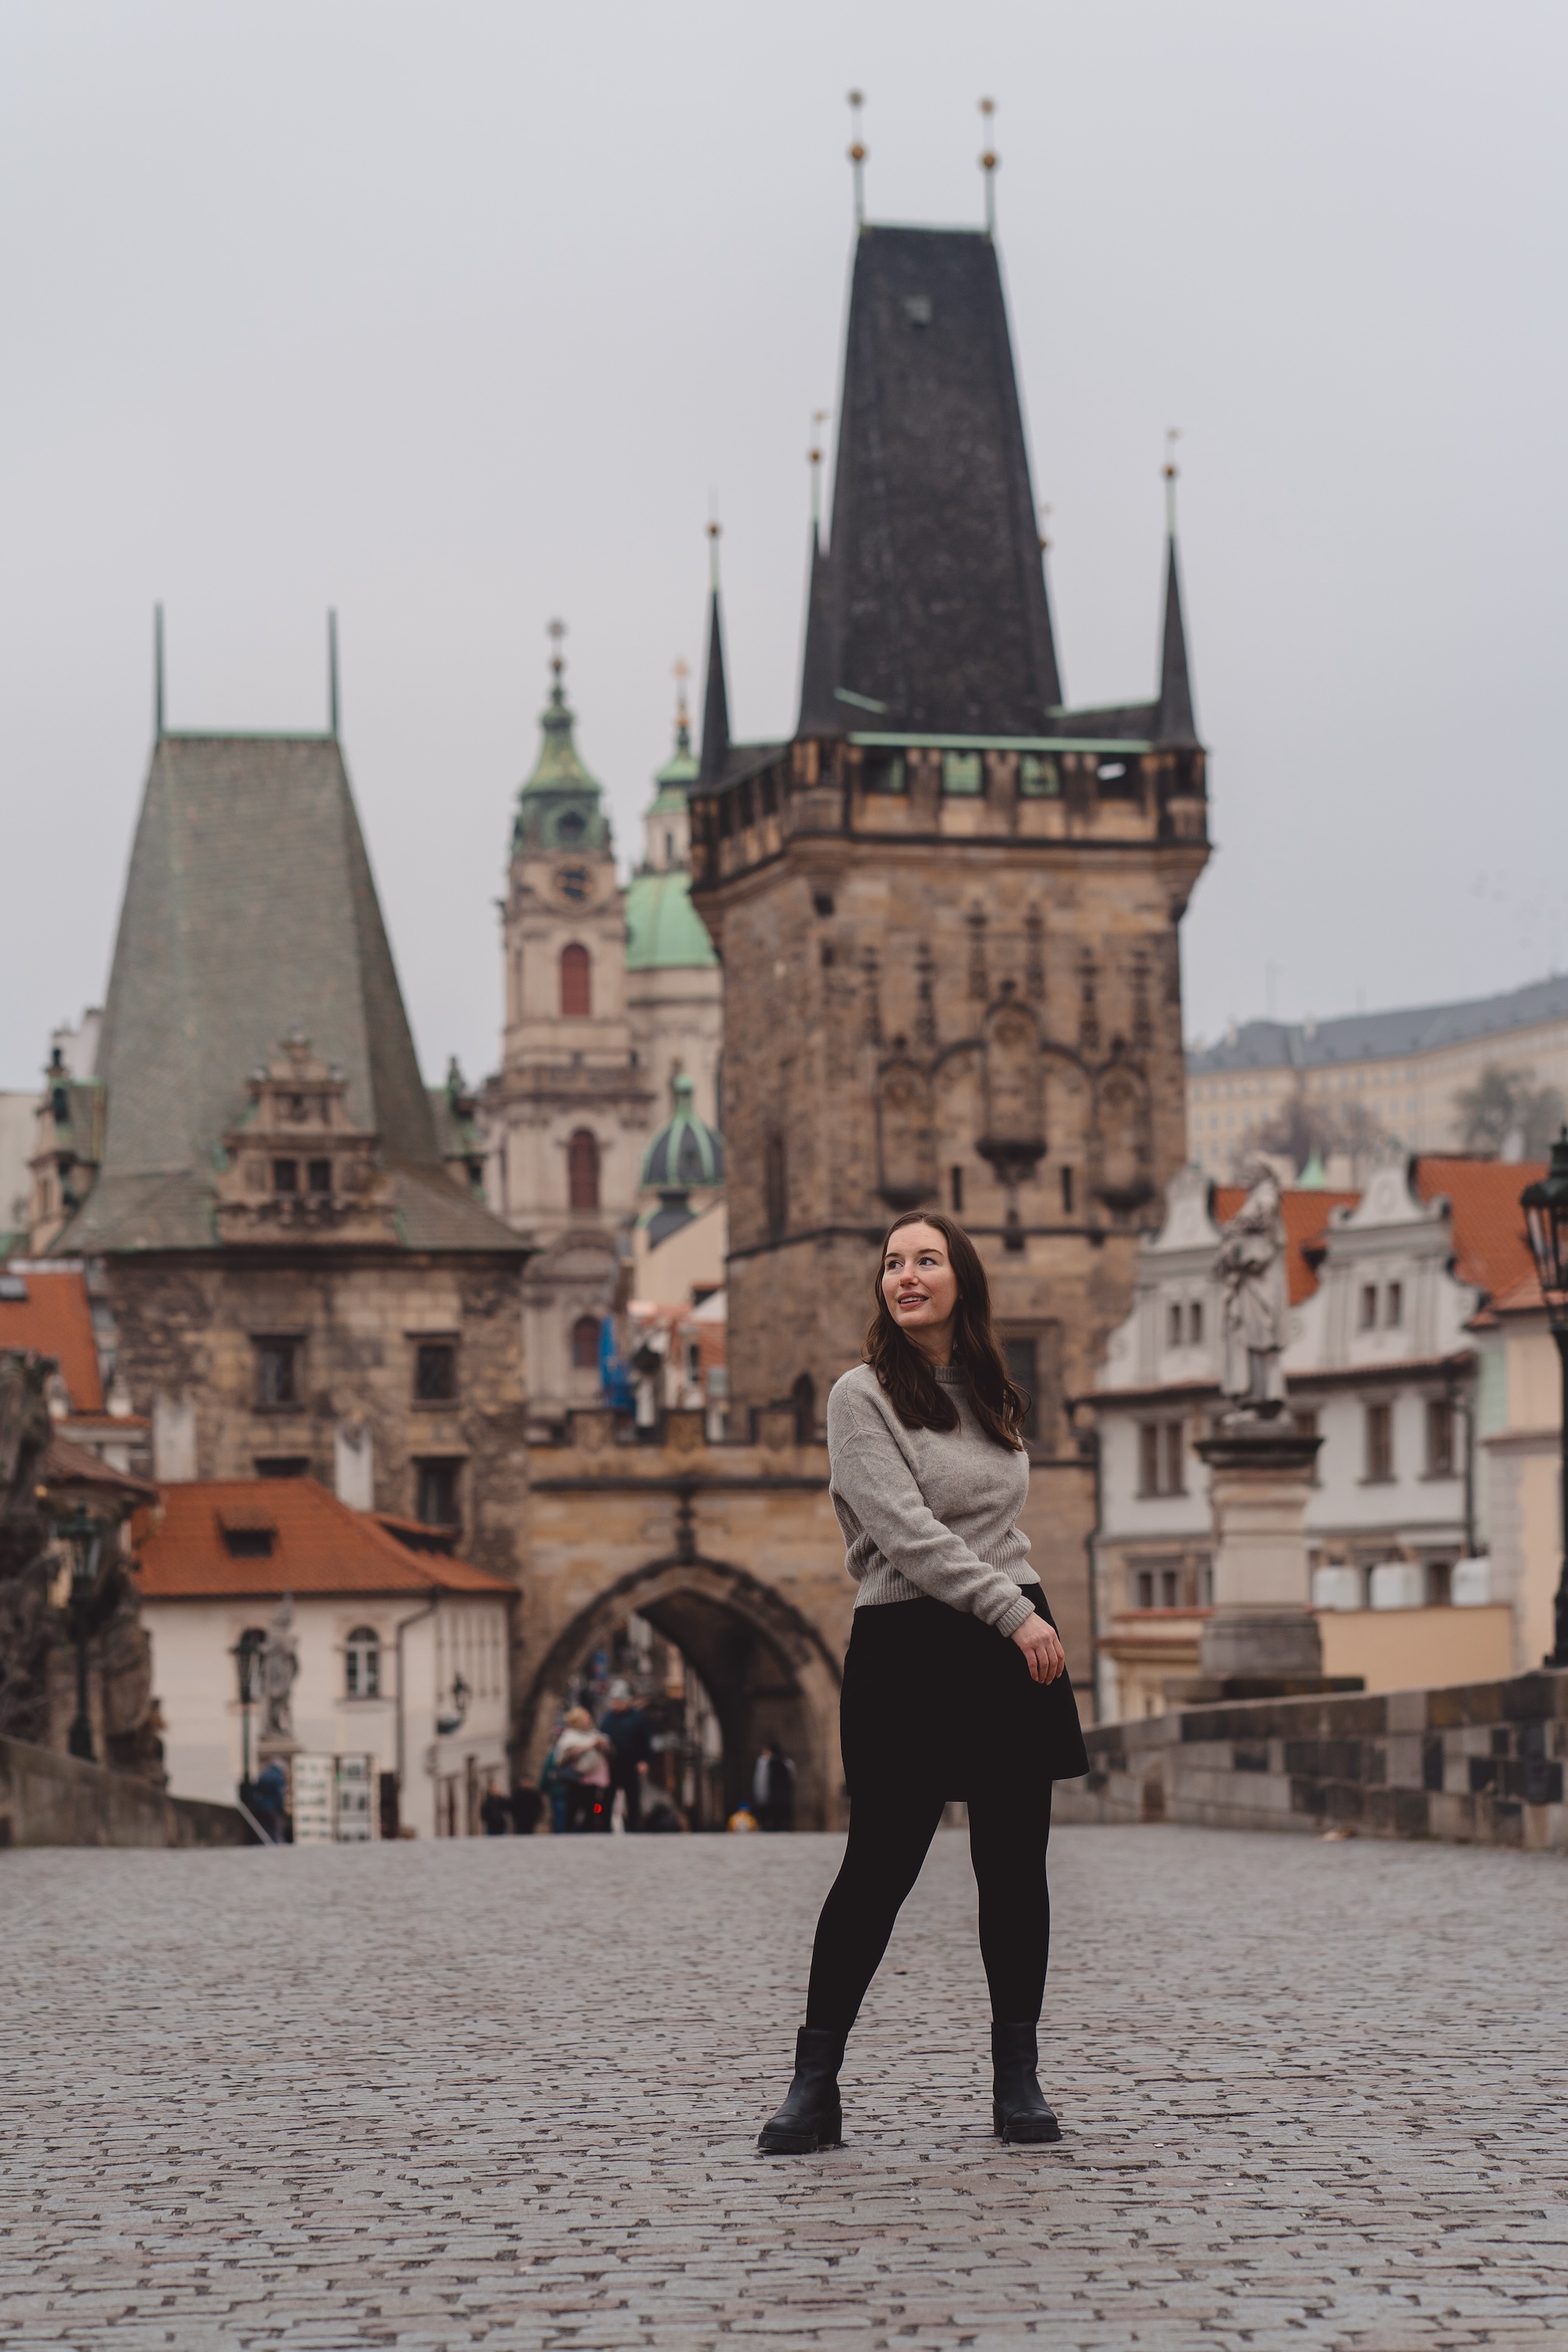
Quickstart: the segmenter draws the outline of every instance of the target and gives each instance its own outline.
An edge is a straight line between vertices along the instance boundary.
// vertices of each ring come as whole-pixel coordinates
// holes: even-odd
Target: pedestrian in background
[[[530,1836],[535,1833],[543,1808],[543,1801],[540,1790],[530,1782],[522,1781],[513,1785],[510,1804],[514,1832],[521,1836]]]
[[[636,1702],[629,1684],[619,1678],[609,1685],[608,1706],[599,1727],[608,1740],[612,1790],[625,1793],[625,1829],[631,1833],[639,1830],[643,1790],[651,1752],[651,1735],[647,1714]]]
[[[841,1689],[841,1747],[852,1811],[844,1862],[819,1918],[794,2078],[785,2102],[759,2135],[764,2153],[806,2153],[841,2140],[838,2077],[847,2035],[950,1798],[967,1801],[982,1951],[992,2002],[993,2128],[1006,2142],[1059,2140],[1059,2126],[1038,2085],[1037,2037],[1048,1957],[1049,1906],[1046,1864],[1053,1780],[1084,1774],[1089,1765],[1062,1648],[1017,1519],[1028,1498],[1029,1465],[1022,1433],[1031,1400],[1010,1381],[994,1332],[985,1268],[955,1220],[931,1210],[900,1216],[885,1236],[863,1362],[835,1383],[826,1406],[831,1497],[847,1542],[846,1567],[859,1585]]]
[[[493,1778],[489,1782],[479,1808],[480,1820],[486,1837],[510,1835],[512,1828],[512,1817],[510,1805]]]
[[[752,1774],[752,1806],[759,1829],[764,1832],[784,1832],[793,1828],[795,1772],[793,1761],[771,1742],[763,1750],[756,1762]]]
[[[595,1728],[586,1707],[577,1706],[569,1711],[554,1748],[555,1767],[566,1783],[566,1831],[571,1833],[610,1828],[610,1742]]]
[[[284,1843],[286,1838],[287,1776],[279,1759],[274,1756],[264,1766],[254,1782],[251,1809],[268,1837],[275,1843]]]

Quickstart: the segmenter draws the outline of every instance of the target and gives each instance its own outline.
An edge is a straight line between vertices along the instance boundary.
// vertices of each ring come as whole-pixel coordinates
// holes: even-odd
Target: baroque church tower
[[[539,758],[518,798],[503,920],[505,1014],[501,1069],[484,1089],[483,1106],[490,1149],[490,1197],[500,1214],[534,1246],[523,1286],[530,1428],[542,1435],[559,1426],[572,1407],[595,1403],[600,1394],[600,1339],[604,1318],[616,1302],[623,1241],[637,1210],[641,1154],[653,1123],[655,1097],[634,1045],[626,1001],[626,919],[600,785],[580,761],[563,686],[558,630]]]
[[[1089,1640],[1083,1549],[1093,1522],[1093,1472],[1078,1449],[1068,1410],[1131,1301],[1137,1237],[1185,1154],[1178,923],[1207,856],[1205,757],[1194,727],[1173,539],[1168,547],[1162,677],[1154,698],[1112,709],[1064,708],[997,254],[990,233],[861,227],[850,296],[830,544],[813,546],[800,716],[788,744],[731,742],[718,597],[714,595],[700,773],[691,796],[693,892],[723,959],[727,1022],[722,1119],[730,1162],[731,1392],[742,1413],[791,1399],[803,1423],[862,1351],[880,1233],[891,1213],[929,1202],[959,1214],[984,1255],[1012,1370],[1034,1395],[1030,1534],[1070,1646]]]

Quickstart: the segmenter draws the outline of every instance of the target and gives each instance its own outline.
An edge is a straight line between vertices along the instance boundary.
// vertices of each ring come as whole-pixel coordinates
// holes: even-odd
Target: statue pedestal
[[[1320,1438],[1301,1434],[1283,1415],[1270,1419],[1238,1412],[1195,1448],[1209,1468],[1215,1537],[1213,1612],[1201,1636],[1198,1677],[1167,1684],[1167,1700],[1186,1703],[1311,1695],[1362,1686],[1359,1679],[1323,1676],[1320,1632],[1312,1611],[1304,1518]]]

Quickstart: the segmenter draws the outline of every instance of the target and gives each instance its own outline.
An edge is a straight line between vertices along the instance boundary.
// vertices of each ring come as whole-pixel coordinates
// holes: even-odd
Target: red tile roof
[[[323,1594],[427,1594],[433,1590],[507,1595],[515,1589],[505,1580],[458,1559],[434,1553],[416,1557],[368,1515],[353,1511],[310,1478],[192,1482],[163,1486],[159,1508],[141,1514],[133,1530],[138,1545],[141,1591],[148,1599]],[[273,1539],[269,1557],[235,1556],[224,1530],[239,1536],[271,1529]]]
[[[1312,1295],[1317,1286],[1317,1272],[1303,1254],[1303,1248],[1323,1239],[1331,1213],[1337,1207],[1353,1207],[1360,1198],[1359,1192],[1312,1189],[1289,1189],[1281,1192],[1281,1211],[1288,1239],[1289,1302],[1295,1306]],[[1215,1223],[1222,1226],[1237,1214],[1247,1197],[1247,1188],[1237,1185],[1215,1186],[1213,1213]]]
[[[1415,1162],[1415,1190],[1425,1202],[1443,1195],[1450,1201],[1457,1276],[1498,1299],[1534,1274],[1520,1200],[1523,1187],[1545,1175],[1545,1164],[1423,1154]]]
[[[94,1414],[104,1411],[104,1397],[85,1277],[80,1271],[36,1272],[14,1267],[5,1269],[8,1280],[25,1284],[24,1298],[0,1297],[0,1350],[33,1350],[57,1360],[73,1412]]]

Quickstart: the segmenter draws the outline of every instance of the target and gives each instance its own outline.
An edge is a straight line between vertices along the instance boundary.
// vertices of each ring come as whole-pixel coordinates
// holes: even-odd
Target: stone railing
[[[1057,1817],[1063,1822],[1114,1823],[1164,1821],[1215,1827],[1441,1840],[1568,1851],[1568,1804],[1564,1804],[1564,1759],[1568,1759],[1568,1673],[1546,1671],[1496,1682],[1371,1696],[1336,1696],[1200,1706],[1094,1727],[1085,1734],[1092,1766],[1088,1778],[1058,1788]]]
[[[236,1808],[173,1798],[148,1781],[27,1743],[0,1738],[0,1847],[72,1846],[166,1848],[177,1845],[239,1845],[252,1842],[252,1835]]]

